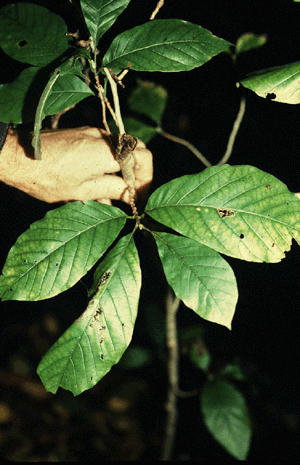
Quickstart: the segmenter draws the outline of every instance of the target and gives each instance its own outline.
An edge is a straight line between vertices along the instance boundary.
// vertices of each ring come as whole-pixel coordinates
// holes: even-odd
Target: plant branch
[[[176,316],[180,303],[180,299],[174,295],[170,286],[169,286],[166,299],[166,322],[167,344],[169,351],[168,371],[169,379],[169,387],[167,403],[166,402],[167,417],[165,435],[165,441],[163,450],[161,460],[165,461],[169,461],[171,457],[176,432],[177,414],[177,400],[179,373],[178,367],[179,365],[179,350],[177,336],[177,331]]]
[[[107,68],[103,67],[104,71],[110,83],[111,88],[114,102],[114,110],[116,117],[117,123],[119,130],[120,134],[125,134],[125,130],[123,122],[121,115],[119,100],[117,88],[117,84],[116,83],[111,75],[110,71]]]
[[[246,103],[246,99],[242,96],[240,103],[240,107],[230,135],[229,138],[226,151],[224,155],[217,165],[221,165],[226,163],[231,155],[233,148],[236,136],[240,127],[245,111]]]
[[[150,21],[151,20],[155,19],[155,17],[164,4],[164,0],[159,0],[155,9],[152,13],[150,17]]]
[[[197,149],[190,143],[187,141],[176,136],[171,135],[164,131],[161,127],[157,127],[156,130],[157,128],[158,133],[165,137],[186,147],[207,167],[213,166],[212,165],[201,152]]]

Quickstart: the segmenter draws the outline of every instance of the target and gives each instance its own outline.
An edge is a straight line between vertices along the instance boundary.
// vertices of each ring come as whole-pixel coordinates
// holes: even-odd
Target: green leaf
[[[258,48],[262,46],[267,42],[267,38],[266,34],[263,34],[257,35],[253,33],[245,33],[239,37],[236,43],[235,50],[235,54],[236,56],[242,53]]]
[[[186,306],[192,309],[201,317],[209,321],[221,324],[231,329],[231,323],[234,313],[238,297],[238,293],[236,281],[234,274],[229,264],[214,250],[188,238],[166,233],[162,233],[152,232],[153,236],[156,242],[159,254],[168,283],[173,289],[177,297],[183,301]]]
[[[150,197],[146,206],[145,212],[153,218],[180,233],[227,255],[249,261],[262,262],[278,262],[285,257],[284,252],[290,250],[292,238],[300,242],[300,203],[296,196],[287,189],[286,185],[271,175],[251,166],[245,165],[237,166],[223,165],[208,168],[198,174],[185,176],[173,180],[157,189]]]
[[[132,92],[128,100],[128,104],[130,109],[137,112],[145,115],[154,121],[157,125],[161,126],[162,119],[165,109],[168,97],[168,94],[166,89],[160,85],[155,84],[155,83],[138,79],[137,82],[137,86]]]
[[[79,77],[74,74],[67,74],[60,75],[60,69],[56,69],[47,84],[40,98],[35,117],[34,132],[34,137],[32,141],[32,144],[35,149],[35,159],[41,159],[41,153],[40,130],[42,126],[42,120],[48,115],[52,115],[60,112],[72,106],[85,98],[94,94],[90,89]]]
[[[71,391],[74,395],[78,395],[84,391],[94,386],[119,360],[130,343],[136,318],[141,284],[141,273],[137,251],[133,239],[133,235],[131,234],[122,238],[108,254],[100,265],[102,276],[97,290],[85,311],[48,351],[40,363],[37,371],[47,391],[55,393],[60,386]]]
[[[63,19],[57,15],[40,6],[28,3],[16,3],[5,7],[0,10],[0,45],[4,52],[12,58],[21,62],[31,64],[40,67],[45,66],[62,55],[69,47],[69,39],[66,35],[67,31],[67,27]]]
[[[45,115],[43,111],[46,102],[54,84],[58,78],[60,73],[59,69],[56,69],[50,78],[42,94],[37,108],[34,126],[34,136],[32,141],[32,145],[35,150],[35,158],[39,160],[41,159],[41,145],[40,130],[42,126],[42,121]]]
[[[126,221],[126,214],[117,208],[92,201],[72,202],[48,212],[45,218],[32,224],[30,228],[19,237],[9,253],[0,278],[0,295],[3,301],[8,300],[26,300],[30,301],[46,299],[58,294],[72,287],[95,263],[113,242],[123,227]]]
[[[17,124],[26,123],[34,121],[39,100],[49,80],[49,70],[46,68],[30,67],[21,72],[17,79],[11,83],[0,85],[0,121],[4,122]],[[59,66],[60,73],[57,81],[55,82],[48,99],[45,103],[43,110],[45,115],[55,114],[90,95],[95,95],[78,77],[69,75],[80,75],[82,66],[78,58],[85,57],[86,49],[80,49],[64,63]],[[65,75],[67,70],[71,74]]]
[[[224,40],[214,36],[207,30],[197,25],[178,19],[167,19],[165,20],[154,20],[126,31],[115,38],[111,44],[103,59],[102,65],[113,69],[115,73],[119,73],[122,69],[130,67],[132,69],[138,71],[155,71],[168,72],[187,71],[202,65],[208,61],[214,56],[223,51],[232,44]]]
[[[17,124],[25,123],[33,121],[39,98],[36,87],[32,93],[32,85],[36,80],[37,75],[41,73],[41,69],[36,67],[31,67],[22,71],[16,80],[11,83],[0,85],[0,120],[8,124],[12,123]],[[48,74],[44,75],[44,87],[49,78]],[[30,105],[25,105],[26,100],[30,100]],[[43,81],[42,75],[40,83]],[[38,89],[42,92],[42,87]]]
[[[234,386],[223,380],[214,380],[206,383],[203,388],[201,398],[201,408],[206,426],[216,440],[232,455],[239,460],[246,460],[249,451],[251,438],[251,430],[250,419],[246,403],[242,394],[236,390]]]
[[[82,12],[91,35],[92,36],[95,47],[97,47],[98,41],[109,28],[113,25],[117,18],[124,10],[129,4],[130,0],[80,0]]]
[[[141,140],[146,144],[157,134],[156,128],[147,125],[140,121],[133,118],[128,118],[124,117],[123,121],[126,133],[134,136]],[[112,133],[118,133],[119,131],[114,121],[110,120],[108,124]]]
[[[268,97],[272,100],[279,102],[291,104],[296,104],[300,103],[300,61],[282,66],[261,70],[257,72],[249,74],[248,77],[240,81],[243,86],[253,91],[262,97]]]
[[[209,352],[205,346],[202,340],[200,339],[201,340],[197,340],[191,345],[189,353],[190,359],[194,364],[196,366],[200,369],[206,373],[208,373],[210,366],[211,366],[212,358]]]

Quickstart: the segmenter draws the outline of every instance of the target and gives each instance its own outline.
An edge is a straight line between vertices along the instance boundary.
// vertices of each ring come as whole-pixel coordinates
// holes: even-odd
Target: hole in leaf
[[[21,49],[22,48],[26,46],[27,45],[27,41],[25,40],[23,40],[19,42],[18,45]]]
[[[274,93],[268,93],[266,97],[267,100],[272,100],[276,98],[276,94]]]

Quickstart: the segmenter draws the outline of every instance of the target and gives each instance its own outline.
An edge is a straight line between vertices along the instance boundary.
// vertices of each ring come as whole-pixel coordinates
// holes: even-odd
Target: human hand
[[[80,128],[41,132],[42,160],[35,160],[32,153],[33,149],[25,142],[20,142],[18,135],[10,129],[0,158],[0,180],[25,192],[32,196],[49,203],[64,201],[81,200],[96,200],[110,204],[113,199],[129,202],[129,194],[123,178],[114,174],[120,171],[120,164],[115,160],[107,133],[103,130],[95,128],[84,127]],[[135,164],[136,189],[139,197],[145,200],[153,177],[152,155],[150,151],[146,149],[144,143],[139,141],[136,149],[133,153]]]
[[[122,178],[113,174],[120,171],[120,166],[114,157],[107,134],[103,129],[84,127],[83,128],[69,129],[54,131],[46,131],[41,133],[42,154],[42,161],[33,160],[38,175],[35,180],[35,192],[28,192],[32,195],[47,202],[54,202],[76,200],[97,200],[108,204],[114,199],[129,202],[129,196],[126,184]],[[145,198],[153,177],[152,154],[140,140],[133,154],[135,161],[135,168],[136,188],[138,195]]]

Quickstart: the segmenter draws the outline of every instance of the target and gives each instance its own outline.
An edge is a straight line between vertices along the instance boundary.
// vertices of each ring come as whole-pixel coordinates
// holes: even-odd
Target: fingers
[[[149,192],[150,187],[153,177],[153,163],[152,154],[149,150],[145,149],[139,149],[134,151],[135,165],[135,169],[136,189],[138,193],[141,200],[146,200]]]
[[[78,189],[76,193],[76,198],[72,200],[94,200],[96,199],[102,203],[106,203],[108,204],[107,200],[121,200],[129,204],[129,195],[126,184],[122,178],[118,176],[112,175],[104,175],[99,178],[91,181],[88,181],[81,185]]]

